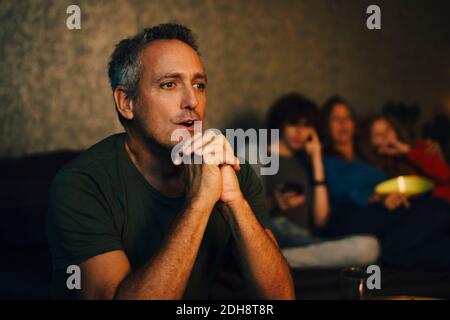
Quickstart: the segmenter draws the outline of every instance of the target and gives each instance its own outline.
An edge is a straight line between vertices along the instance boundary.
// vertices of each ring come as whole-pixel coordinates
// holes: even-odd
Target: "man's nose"
[[[182,103],[182,108],[194,109],[197,107],[198,103],[198,101],[196,93],[193,87],[189,86],[184,92]]]

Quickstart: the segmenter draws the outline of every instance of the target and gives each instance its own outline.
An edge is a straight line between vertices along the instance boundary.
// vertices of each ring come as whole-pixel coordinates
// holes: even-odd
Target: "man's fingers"
[[[216,150],[218,151],[212,150],[210,152],[206,153],[202,153],[203,161],[207,164],[214,165],[218,165],[223,164],[223,160],[224,156],[221,150]]]
[[[194,151],[196,154],[201,156],[207,154],[214,152],[215,153],[223,153],[223,142],[219,140],[221,139],[215,138],[210,143],[205,146]]]
[[[209,131],[205,132],[204,134],[200,133],[196,134],[187,141],[186,142],[181,149],[181,152],[185,155],[191,154],[200,150],[201,150],[212,143],[217,144],[221,143],[218,141],[219,136],[215,134],[212,130]]]
[[[201,138],[201,133],[197,133],[189,139],[189,140],[185,142],[181,148],[180,153],[182,156],[190,154],[193,152],[194,144],[195,141],[198,141],[199,138]]]
[[[230,145],[225,136],[217,134],[213,130],[209,130],[202,134],[197,134],[184,144],[180,151],[182,157],[194,154],[198,156],[202,156],[205,163],[217,165],[224,164],[230,165],[236,171],[240,171],[240,163],[238,158],[234,154],[233,150]],[[175,161],[176,166],[178,163],[180,161]]]
[[[207,145],[213,141],[215,140],[218,135],[212,130],[209,130],[204,133],[197,133],[186,142],[183,146],[181,150],[182,154],[184,155],[191,154]]]
[[[238,158],[234,155],[233,151],[225,137],[223,136],[215,136],[214,141],[203,147],[195,151],[195,155],[196,154],[203,157],[206,163],[219,165],[222,164],[227,164],[232,166],[235,171],[240,171],[240,163]]]
[[[219,148],[215,149],[213,149],[206,153],[204,151],[202,154],[204,162],[208,164],[222,165],[222,164],[226,165],[230,165],[237,172],[240,168],[239,161],[237,157],[236,157],[232,154],[228,153],[224,154],[223,150]]]

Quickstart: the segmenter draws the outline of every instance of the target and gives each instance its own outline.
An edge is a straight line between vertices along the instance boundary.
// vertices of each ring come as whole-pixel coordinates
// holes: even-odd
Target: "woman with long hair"
[[[389,264],[431,270],[450,270],[450,257],[447,253],[450,246],[450,207],[449,203],[441,199],[426,197],[409,198],[399,193],[392,193],[385,196],[380,196],[374,193],[375,186],[388,178],[389,174],[366,162],[363,154],[364,145],[356,144],[356,137],[362,134],[358,127],[354,111],[346,101],[337,97],[328,100],[322,110],[322,136],[326,155],[324,159],[325,171],[332,209],[328,226],[328,232],[332,235],[346,235],[356,233],[368,233],[377,236],[380,241],[382,250],[382,260]]]
[[[402,175],[419,174],[427,177],[431,179],[435,182],[435,186],[432,191],[432,195],[450,201],[450,168],[447,163],[441,148],[437,143],[429,139],[421,139],[411,142],[400,125],[396,121],[396,120],[384,115],[370,116],[362,122],[360,133],[358,139],[362,157],[369,163],[381,169],[390,177],[394,177]]]

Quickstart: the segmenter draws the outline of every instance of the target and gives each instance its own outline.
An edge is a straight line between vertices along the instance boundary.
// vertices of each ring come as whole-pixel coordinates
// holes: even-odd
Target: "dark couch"
[[[2,254],[0,261],[0,299],[50,299],[51,264],[45,231],[45,212],[47,204],[47,193],[52,179],[58,169],[78,155],[78,152],[70,151],[57,152],[28,156],[17,159],[0,159],[0,212],[2,216],[2,222],[0,226],[0,247]],[[370,295],[407,295],[446,298],[450,298],[450,273],[432,273],[409,270],[400,270],[382,266],[382,290],[370,292]],[[297,297],[301,299],[335,299],[340,297],[339,290],[339,270],[293,270],[293,276],[296,287]]]
[[[51,272],[50,254],[48,248],[45,227],[45,213],[47,205],[47,195],[51,181],[57,170],[79,154],[80,152],[66,151],[52,153],[32,155],[16,159],[0,159],[0,212],[3,220],[0,226],[0,244],[3,257],[0,261],[0,298],[5,299],[9,298],[16,299],[49,299],[49,287]]]

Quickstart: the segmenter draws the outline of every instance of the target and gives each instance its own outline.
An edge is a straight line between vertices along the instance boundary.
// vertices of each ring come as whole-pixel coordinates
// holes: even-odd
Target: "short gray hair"
[[[168,40],[172,39],[181,41],[185,43],[195,50],[199,54],[198,48],[196,43],[195,36],[190,29],[182,25],[173,23],[166,23],[147,28],[133,37],[121,40],[115,47],[115,49],[111,56],[108,67],[108,73],[111,87],[113,91],[120,85],[127,89],[132,99],[137,97],[137,89],[139,81],[141,75],[142,67],[139,55],[141,51],[145,46],[153,41],[165,39]],[[126,120],[118,112],[119,120],[123,125]]]

